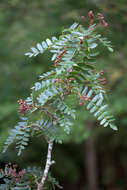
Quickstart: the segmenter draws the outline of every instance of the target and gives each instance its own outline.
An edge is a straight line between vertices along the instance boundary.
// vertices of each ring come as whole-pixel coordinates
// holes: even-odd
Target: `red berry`
[[[81,38],[80,40],[80,44],[83,44],[83,40]]]
[[[18,102],[20,105],[23,104],[23,100],[21,99],[19,100],[18,101]]]
[[[91,19],[95,18],[94,17],[93,11],[91,9],[88,13],[88,17]]]
[[[108,27],[108,23],[104,21],[103,23],[105,27]]]
[[[104,71],[105,70],[101,70],[100,73],[101,77],[103,75]]]
[[[73,77],[69,79],[69,81],[73,81],[75,79]]]
[[[79,105],[82,106],[84,104],[81,102],[79,102]]]

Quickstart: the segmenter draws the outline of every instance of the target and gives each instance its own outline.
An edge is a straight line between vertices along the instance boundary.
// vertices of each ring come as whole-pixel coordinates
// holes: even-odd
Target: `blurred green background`
[[[115,132],[110,129],[99,127],[98,123],[82,108],[78,106],[77,119],[72,129],[70,136],[64,136],[64,145],[55,145],[53,156],[57,163],[51,168],[54,175],[60,182],[66,190],[101,190],[105,189],[110,190],[127,190],[127,50],[127,0],[38,0],[0,0],[0,150],[2,147],[3,143],[11,130],[18,120],[17,106],[17,100],[21,98],[25,99],[30,93],[29,89],[37,79],[39,75],[48,70],[51,65],[50,60],[50,54],[40,55],[33,59],[26,58],[24,54],[31,46],[35,46],[36,43],[48,38],[52,35],[58,36],[63,26],[67,27],[75,21],[81,23],[80,16],[86,15],[90,9],[95,13],[100,12],[104,14],[105,20],[109,22],[109,27],[104,32],[112,42],[115,50],[113,54],[104,49],[98,59],[97,68],[104,69],[107,80],[106,88],[109,96],[109,103],[116,118],[116,123],[119,127],[119,131]],[[39,139],[32,139],[28,148],[26,149],[21,157],[17,157],[14,146],[11,146],[6,154],[0,154],[0,163],[13,162],[17,162],[21,167],[25,167],[29,165],[44,165],[47,148],[45,142]]]

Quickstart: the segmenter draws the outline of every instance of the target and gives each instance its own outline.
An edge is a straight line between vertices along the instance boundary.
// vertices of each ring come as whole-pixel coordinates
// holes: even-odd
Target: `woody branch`
[[[39,184],[38,182],[37,190],[43,190],[44,184],[47,178],[49,170],[51,165],[55,163],[56,162],[51,160],[51,155],[53,146],[53,142],[54,141],[50,140],[48,146],[48,150],[46,163],[43,175],[42,176],[41,182]]]

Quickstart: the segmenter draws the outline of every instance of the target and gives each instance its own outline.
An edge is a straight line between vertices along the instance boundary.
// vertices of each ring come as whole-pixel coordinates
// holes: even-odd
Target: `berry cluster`
[[[54,79],[54,83],[62,83],[62,79]]]
[[[72,78],[59,79],[55,79],[54,82],[54,83],[63,83],[64,85],[63,89],[66,91],[62,94],[63,96],[71,94],[71,90],[72,86],[70,85],[70,81],[71,83],[74,79],[74,77],[70,77]],[[56,85],[57,85],[58,84],[56,84]]]
[[[104,77],[100,79],[99,80],[99,81],[102,85],[106,84],[106,78]],[[100,72],[100,76],[103,76],[104,70],[101,70]]]
[[[88,13],[88,19],[84,16],[81,16],[81,19],[86,22],[89,22],[89,27],[90,26],[94,24],[95,18],[95,17],[92,10],[91,9]],[[100,23],[96,26],[102,26],[107,27],[108,25],[108,24],[104,19],[104,18],[103,14],[99,13],[97,15],[97,19],[99,22]],[[89,19],[89,21],[87,20]]]
[[[17,164],[6,164],[5,167],[5,176],[13,179],[13,180],[16,184],[18,180],[22,178],[25,172],[24,170],[19,170],[21,171],[17,172],[18,167]]]
[[[30,110],[31,109],[30,105],[26,103],[26,102],[21,99],[19,101],[18,99],[19,107],[18,112],[22,114],[23,114]]]
[[[104,20],[104,16],[100,13],[98,13],[98,16],[99,24],[104,26],[107,27],[108,25],[108,23]]]
[[[107,84],[106,83],[106,78],[104,77],[100,79],[99,78],[99,82],[103,85]]]
[[[56,67],[58,62],[60,61],[61,56],[65,54],[66,50],[63,50],[57,55],[54,65]]]
[[[85,101],[86,102],[88,99],[86,95],[87,94],[84,94],[84,95],[80,97],[79,105],[83,105]]]
[[[74,80],[73,76],[72,78],[65,78],[64,80],[60,79],[54,79],[54,83],[61,83],[68,84],[68,83],[73,81]]]

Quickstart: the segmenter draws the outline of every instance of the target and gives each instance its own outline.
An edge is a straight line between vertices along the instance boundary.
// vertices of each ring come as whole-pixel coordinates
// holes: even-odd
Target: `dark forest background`
[[[118,132],[115,132],[110,129],[100,127],[90,115],[82,107],[78,107],[77,119],[72,129],[70,136],[65,136],[63,145],[55,145],[53,156],[57,163],[51,168],[54,175],[60,182],[63,186],[65,190],[116,190],[127,190],[127,1],[125,0],[38,0],[0,0],[0,150],[11,129],[15,125],[18,120],[17,108],[18,108],[17,100],[21,98],[25,99],[29,94],[29,89],[37,79],[39,75],[48,70],[51,65],[50,60],[50,54],[40,55],[33,59],[26,58],[24,54],[31,46],[35,46],[36,43],[48,38],[52,35],[58,36],[63,26],[67,27],[75,21],[81,23],[80,16],[87,15],[89,10],[93,10],[95,13],[100,12],[104,14],[106,20],[109,24],[108,29],[105,29],[104,33],[112,42],[115,51],[113,54],[102,48],[102,54],[98,57],[98,61],[97,65],[99,69],[104,69],[107,80],[106,88],[109,96],[108,100],[111,107],[116,118],[116,123],[119,128]],[[42,139],[31,139],[29,146],[20,157],[17,157],[15,148],[12,145],[6,154],[0,154],[0,165],[9,162],[18,163],[21,168],[28,166],[39,165],[43,165],[45,161],[46,151],[46,145]]]

